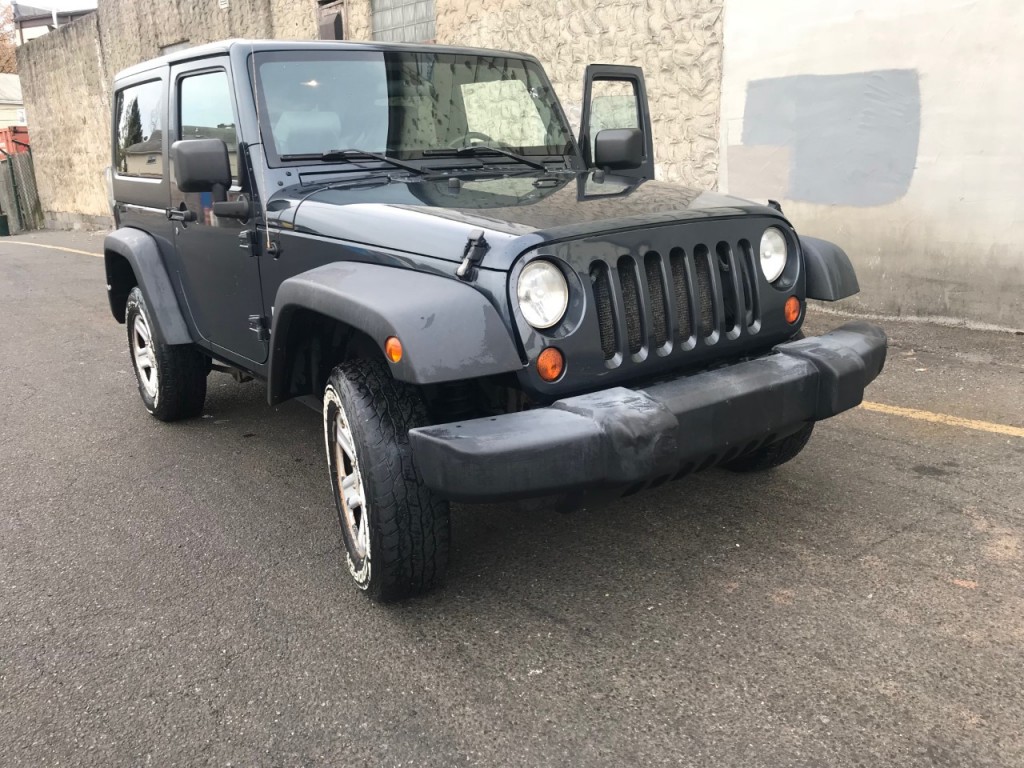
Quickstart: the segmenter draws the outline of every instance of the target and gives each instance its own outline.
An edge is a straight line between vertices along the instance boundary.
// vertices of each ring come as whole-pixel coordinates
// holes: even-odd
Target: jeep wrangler
[[[425,591],[442,580],[449,552],[449,503],[550,497],[572,505],[594,494],[629,493],[717,465],[736,471],[764,470],[788,462],[804,448],[816,422],[855,406],[884,364],[887,338],[879,327],[855,321],[815,339],[801,336],[807,298],[833,302],[858,292],[857,280],[845,252],[829,242],[798,235],[779,208],[655,181],[651,122],[643,74],[636,66],[588,66],[578,140],[538,60],[525,54],[436,46],[235,40],[179,51],[120,72],[114,80],[112,162],[108,177],[116,228],[104,241],[110,311],[126,329],[139,392],[147,411],[164,422],[201,415],[211,369],[265,382],[270,405],[298,397],[322,412],[327,462],[349,570],[357,586],[376,599],[393,600]]]

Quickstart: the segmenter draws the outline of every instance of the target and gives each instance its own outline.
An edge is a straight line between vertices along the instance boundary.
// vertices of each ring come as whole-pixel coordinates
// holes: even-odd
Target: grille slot
[[[737,326],[738,309],[743,297],[737,293],[742,290],[736,281],[738,265],[734,262],[732,250],[727,242],[721,241],[716,244],[716,253],[718,257],[718,266],[720,277],[720,282],[722,287],[723,311],[725,323],[725,329],[730,330]]]
[[[753,250],[750,242],[744,239],[739,242],[740,261],[742,265],[742,278],[745,313],[745,320],[748,327],[753,327],[755,319],[759,317],[759,309],[757,305],[757,296],[755,286],[757,265],[755,264]]]
[[[670,262],[672,274],[673,293],[679,330],[679,339],[684,340],[689,339],[692,334],[691,306],[686,267],[686,257],[684,251],[680,248],[673,248],[670,253]]]
[[[715,330],[714,323],[713,287],[709,261],[709,253],[707,247],[699,244],[694,251],[698,291],[699,326],[701,335],[707,337]]]
[[[656,252],[647,252],[644,260],[645,264],[645,272],[650,300],[652,317],[651,328],[653,335],[654,346],[661,347],[668,341],[669,335],[668,309],[665,298],[665,288],[663,279],[662,262],[661,256]]]
[[[635,262],[631,256],[622,256],[618,262],[618,271],[624,307],[629,353],[634,354],[639,352],[643,345],[643,331],[641,317],[641,306]]]
[[[617,347],[611,290],[607,264],[601,261],[591,264],[590,275],[594,292],[599,328],[601,347],[606,360],[610,360],[615,354]]]

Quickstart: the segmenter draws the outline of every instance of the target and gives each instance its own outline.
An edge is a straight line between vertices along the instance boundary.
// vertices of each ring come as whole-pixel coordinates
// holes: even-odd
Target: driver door
[[[195,327],[216,353],[222,351],[225,356],[259,364],[267,361],[269,346],[262,329],[263,307],[258,259],[254,257],[251,236],[255,222],[214,216],[211,193],[184,193],[177,187],[172,168],[168,217],[173,220],[179,280]],[[172,68],[170,121],[175,139],[220,138],[227,144],[233,177],[227,200],[236,200],[246,194],[238,180],[245,175],[237,138],[237,112],[228,72],[228,63],[225,59],[180,65]]]

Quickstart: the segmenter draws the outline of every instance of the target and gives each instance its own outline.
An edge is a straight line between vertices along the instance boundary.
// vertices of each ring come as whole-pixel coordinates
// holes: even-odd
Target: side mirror
[[[654,178],[653,144],[650,112],[643,73],[640,68],[631,66],[590,64],[587,68],[585,76],[583,109],[579,142],[583,157],[588,167],[606,168],[621,176],[640,180]],[[605,145],[598,148],[599,139]]]
[[[226,194],[231,185],[232,176],[227,145],[222,139],[209,138],[207,139],[192,139],[176,141],[171,147],[171,158],[173,165],[176,184],[181,191],[187,193],[211,192],[215,203],[226,200]]]
[[[597,133],[594,144],[594,165],[599,168],[613,171],[635,169],[642,165],[644,158],[644,142],[643,133],[637,128],[627,128],[625,129],[605,129]]]

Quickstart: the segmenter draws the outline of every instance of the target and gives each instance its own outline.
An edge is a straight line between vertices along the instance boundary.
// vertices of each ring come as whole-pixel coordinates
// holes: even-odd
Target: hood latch
[[[470,234],[464,249],[463,259],[456,271],[456,276],[462,281],[474,281],[477,276],[477,267],[490,247],[485,239],[483,230],[474,230]]]

